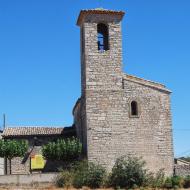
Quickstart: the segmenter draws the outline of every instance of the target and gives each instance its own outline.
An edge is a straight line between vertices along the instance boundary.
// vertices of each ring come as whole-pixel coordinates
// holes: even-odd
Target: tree
[[[15,157],[24,157],[24,156],[28,149],[28,142],[24,140],[0,140],[0,157],[4,157],[9,159],[10,165],[10,174],[11,172],[11,159]]]

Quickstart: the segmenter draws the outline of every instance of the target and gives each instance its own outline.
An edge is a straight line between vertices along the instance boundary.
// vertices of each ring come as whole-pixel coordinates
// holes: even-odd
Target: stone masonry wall
[[[185,176],[183,177],[187,176],[190,176],[190,165],[179,165],[175,164],[175,167],[174,174],[178,176]]]
[[[75,122],[77,136],[80,140],[81,144],[82,142],[83,148],[82,146],[84,155],[88,154],[87,153],[87,135],[86,124],[86,120],[85,103],[84,98],[80,98],[77,102],[75,107],[73,111],[74,119],[74,124]]]
[[[127,127],[131,134],[128,136],[126,132],[126,138],[128,142],[133,142],[130,150],[136,152],[136,154],[143,157],[152,171],[156,171],[161,168],[165,168],[166,173],[170,175],[173,173],[173,150],[172,131],[172,127],[170,105],[170,94],[162,91],[129,81],[124,81],[125,113],[125,122],[127,123]],[[136,118],[130,117],[130,103],[134,100],[138,102],[139,110],[139,117]]]
[[[173,151],[171,121],[169,95],[144,86],[129,82],[125,82],[125,90],[115,91],[93,91],[93,93],[87,94],[87,102],[89,102],[86,107],[87,117],[87,123],[88,129],[87,133],[88,155],[89,160],[98,162],[104,165],[110,170],[117,158],[123,155],[129,155],[142,156],[147,163],[147,168],[154,172],[164,168],[167,175],[172,175],[173,171]],[[139,117],[136,118],[130,117],[130,102],[135,99],[138,103],[140,110]]]
[[[114,164],[116,159],[123,155],[131,154],[137,156],[142,156],[147,163],[147,167],[154,172],[160,169],[165,168],[166,175],[173,175],[173,150],[170,105],[170,99],[169,92],[127,80],[123,79],[122,67],[121,24],[117,15],[93,15],[86,16],[81,27],[84,33],[83,36],[85,41],[83,53],[81,58],[82,70],[81,75],[82,81],[82,96],[81,107],[84,109],[75,109],[78,118],[75,123],[76,127],[79,127],[84,131],[82,137],[86,139],[87,157],[89,161],[98,162],[110,170]],[[97,42],[97,23],[104,22],[108,25],[109,31],[109,45],[110,49],[107,51],[98,51]],[[137,101],[140,108],[139,117],[134,118],[130,117],[130,102],[133,100]],[[79,119],[81,114],[84,116],[83,121]]]
[[[82,81],[84,89],[81,91],[84,91],[84,97],[85,95],[85,90],[95,90],[99,89],[104,90],[109,89],[113,90],[114,89],[120,89],[122,85],[122,73],[121,69],[122,61],[121,26],[121,23],[117,20],[113,22],[112,19],[114,18],[110,18],[110,22],[108,26],[109,30],[109,44],[110,50],[106,51],[102,51],[102,52],[98,50],[97,39],[97,24],[100,19],[98,16],[96,23],[92,22],[82,24],[85,32],[84,36],[85,44],[85,52],[83,57],[82,64],[83,65],[82,69],[84,69],[85,73],[82,72]]]

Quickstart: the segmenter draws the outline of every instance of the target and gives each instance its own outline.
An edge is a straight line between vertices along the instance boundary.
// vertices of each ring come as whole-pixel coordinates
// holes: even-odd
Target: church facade
[[[121,11],[117,11],[98,9],[93,10],[81,10],[77,23],[80,28],[81,48],[81,95],[73,109],[74,121],[78,136],[83,144],[83,148],[88,160],[94,162],[98,162],[110,170],[118,157],[125,155],[134,155],[142,158],[146,161],[148,169],[155,173],[160,169],[164,169],[166,175],[173,175],[173,159],[172,121],[171,119],[170,96],[171,92],[164,85],[123,73],[122,68],[122,45],[121,22],[125,13]]]

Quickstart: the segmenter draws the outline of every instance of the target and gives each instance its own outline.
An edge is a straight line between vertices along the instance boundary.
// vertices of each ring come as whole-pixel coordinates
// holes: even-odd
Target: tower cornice
[[[115,15],[120,16],[120,19],[122,19],[125,14],[125,12],[121,11],[110,10],[102,9],[98,8],[98,9],[85,10],[81,10],[77,21],[77,25],[80,26],[85,16],[89,15],[98,14],[111,15]]]

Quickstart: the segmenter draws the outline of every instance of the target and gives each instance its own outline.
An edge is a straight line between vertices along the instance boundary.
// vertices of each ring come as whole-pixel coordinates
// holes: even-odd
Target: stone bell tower
[[[124,12],[118,11],[114,11],[98,9],[93,10],[81,10],[77,23],[81,30],[81,52],[82,86],[82,92],[84,95],[86,90],[107,90],[120,89],[122,84],[122,77],[121,73],[122,67],[122,50],[121,21],[124,15]]]
[[[118,140],[114,141],[114,131],[118,131],[117,126],[122,124],[117,122],[122,120],[120,116],[123,109],[119,109],[121,103],[123,91],[122,86],[122,44],[121,25],[121,21],[125,13],[121,11],[114,11],[99,9],[93,10],[81,10],[77,23],[81,30],[81,87],[82,94],[78,108],[80,110],[80,116],[74,118],[80,118],[80,122],[74,122],[76,123],[80,123],[81,127],[77,126],[78,135],[83,143],[84,149],[86,153],[88,160],[93,161],[97,161],[107,166],[109,162],[115,162],[116,151],[117,153]],[[75,114],[79,112],[75,110]]]

